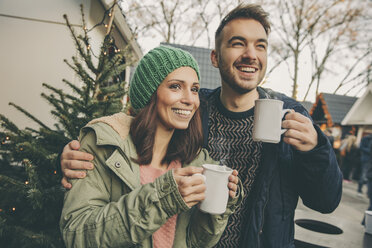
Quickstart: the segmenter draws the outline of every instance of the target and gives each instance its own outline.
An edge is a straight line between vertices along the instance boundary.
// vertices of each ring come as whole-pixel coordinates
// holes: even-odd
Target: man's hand
[[[61,155],[61,168],[63,176],[61,182],[64,188],[69,189],[73,186],[68,182],[68,179],[77,178],[84,178],[86,175],[85,171],[80,171],[83,170],[93,169],[93,163],[89,162],[95,158],[91,154],[79,151],[77,150],[80,148],[80,144],[77,140],[73,140],[65,146]]]
[[[309,151],[316,147],[318,140],[318,136],[313,124],[310,119],[303,115],[299,113],[292,111],[285,116],[285,120],[282,123],[282,128],[288,129],[284,134],[283,141],[288,144],[291,145],[296,149],[300,151]]]
[[[200,175],[194,175],[197,174],[201,174],[204,169],[200,167],[188,166],[190,167],[180,168],[174,169],[173,172],[174,178],[178,186],[178,189],[183,199],[187,205],[190,208],[205,199],[205,193],[206,187],[204,182],[204,178]]]

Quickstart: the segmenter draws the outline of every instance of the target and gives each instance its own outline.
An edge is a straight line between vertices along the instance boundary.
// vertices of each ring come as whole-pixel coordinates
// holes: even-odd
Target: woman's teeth
[[[172,110],[177,114],[184,115],[190,115],[192,111],[188,110],[174,109],[176,110]]]

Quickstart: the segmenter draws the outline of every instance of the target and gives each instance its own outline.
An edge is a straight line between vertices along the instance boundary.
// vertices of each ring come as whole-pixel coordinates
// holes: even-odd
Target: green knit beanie
[[[191,67],[196,71],[199,81],[200,79],[198,64],[191,54],[181,49],[168,46],[160,46],[153,49],[146,54],[140,61],[136,69],[130,82],[129,95],[131,105],[135,111],[137,111],[145,107],[150,101],[151,97],[168,74],[181,67]]]

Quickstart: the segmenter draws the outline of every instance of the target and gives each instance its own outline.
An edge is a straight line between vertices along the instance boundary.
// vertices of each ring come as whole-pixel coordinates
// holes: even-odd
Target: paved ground
[[[350,248],[372,248],[372,235],[365,233],[365,230],[361,223],[364,213],[368,206],[369,201],[365,193],[361,195],[357,195],[357,184],[354,182],[343,182],[343,193],[340,205],[332,214],[321,214],[310,209],[304,206],[300,199],[295,215],[295,221],[300,222],[299,220],[307,219],[324,222],[332,225],[336,227],[335,230],[327,228],[325,230],[334,232],[338,228],[342,230],[342,234],[327,234],[309,230],[313,228],[319,229],[323,226],[309,224],[307,221],[303,221],[307,228],[302,227],[296,224],[295,231],[295,237],[297,241],[296,247],[302,248],[323,247]],[[363,188],[364,192],[368,189]]]

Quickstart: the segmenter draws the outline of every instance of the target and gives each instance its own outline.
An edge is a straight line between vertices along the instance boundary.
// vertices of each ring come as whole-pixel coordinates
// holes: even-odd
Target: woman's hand
[[[229,181],[228,185],[229,191],[229,195],[232,199],[233,198],[236,196],[236,192],[238,188],[237,183],[238,185],[239,180],[238,176],[238,172],[237,170],[233,170],[232,174],[229,177]]]
[[[188,166],[190,167],[180,168],[174,169],[173,172],[174,178],[178,186],[178,189],[181,195],[187,206],[191,208],[193,206],[197,204],[205,198],[205,192],[206,188],[203,176],[200,175],[202,173],[203,169],[200,167]],[[198,173],[199,175],[194,175]]]

